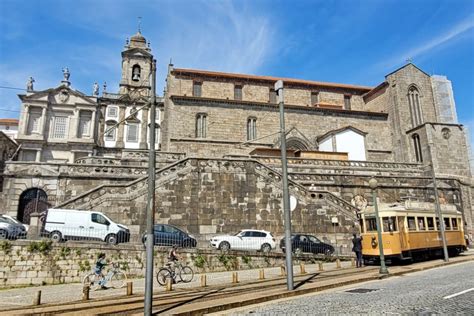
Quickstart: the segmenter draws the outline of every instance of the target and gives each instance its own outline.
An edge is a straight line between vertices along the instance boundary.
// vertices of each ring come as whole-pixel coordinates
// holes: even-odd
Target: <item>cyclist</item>
[[[168,262],[173,279],[173,281],[175,276],[176,262],[179,261],[181,258],[182,257],[178,255],[177,250],[177,245],[173,245],[168,254]]]
[[[105,253],[100,253],[96,262],[95,268],[94,271],[96,275],[100,278],[99,284],[102,289],[106,289],[105,284],[104,286],[105,280],[105,278],[102,271],[103,271],[104,267],[108,264],[105,259],[106,256]]]

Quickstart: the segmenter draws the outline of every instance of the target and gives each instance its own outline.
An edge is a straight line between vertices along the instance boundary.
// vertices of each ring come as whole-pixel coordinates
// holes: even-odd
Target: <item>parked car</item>
[[[308,253],[319,254],[330,255],[334,253],[334,247],[331,245],[323,242],[316,237],[311,235],[305,234],[292,234],[291,238],[292,244],[292,251],[296,253]],[[284,253],[285,251],[285,237],[280,242],[280,247]]]
[[[114,244],[128,242],[130,238],[130,231],[126,226],[116,223],[102,213],[97,211],[90,211],[66,209],[48,209],[46,217],[45,231],[52,240],[57,242],[69,239],[73,240],[86,239],[93,239],[105,241],[110,244]]]
[[[25,229],[26,232],[28,232],[29,227],[30,226],[21,222],[17,219],[16,218],[9,215],[3,214],[5,215],[0,215],[3,217],[9,219],[17,224],[18,224],[22,225]]]
[[[154,245],[165,246],[169,246],[176,245],[180,247],[187,248],[191,248],[196,247],[197,241],[195,237],[174,226],[166,224],[155,224],[154,227]],[[146,231],[141,238],[144,245],[146,241]]]
[[[22,238],[26,237],[26,231],[24,227],[21,223],[19,224],[12,220],[6,217],[2,216],[0,218],[0,239],[13,239]]]
[[[234,235],[224,235],[216,236],[211,238],[210,243],[211,247],[225,251],[230,249],[237,250],[252,250],[266,252],[270,252],[271,250],[276,248],[276,244],[275,239],[270,232],[262,230],[242,230]]]

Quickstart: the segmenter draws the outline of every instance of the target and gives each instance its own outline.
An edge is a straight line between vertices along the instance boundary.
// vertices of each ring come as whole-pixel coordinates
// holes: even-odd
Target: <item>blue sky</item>
[[[171,57],[176,67],[288,77],[331,82],[375,86],[383,81],[385,75],[403,65],[408,58],[427,73],[445,75],[452,81],[459,121],[471,129],[471,143],[474,138],[474,0],[343,0],[283,1],[273,0],[235,1],[199,0],[131,1],[118,0],[32,1],[0,0],[0,86],[24,88],[28,77],[33,76],[36,80],[35,91],[57,86],[62,78],[61,68],[69,66],[73,88],[91,94],[93,82],[107,82],[109,91],[117,91],[120,77],[121,53],[127,37],[137,31],[137,17],[142,16],[142,33],[150,42],[158,63],[158,91],[162,91],[168,62]],[[18,117],[20,103],[16,94],[22,91],[0,88],[0,117]]]

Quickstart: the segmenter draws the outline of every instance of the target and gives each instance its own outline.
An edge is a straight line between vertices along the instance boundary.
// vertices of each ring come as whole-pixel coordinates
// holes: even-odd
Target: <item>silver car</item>
[[[25,227],[21,224],[16,223],[12,220],[6,217],[2,216],[0,216],[0,239],[13,239],[22,238],[26,237],[26,231]]]

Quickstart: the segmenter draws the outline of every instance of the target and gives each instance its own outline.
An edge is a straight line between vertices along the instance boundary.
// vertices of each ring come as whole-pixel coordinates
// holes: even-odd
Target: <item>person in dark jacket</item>
[[[358,237],[357,234],[353,234],[353,238],[352,240],[353,246],[352,251],[355,252],[356,256],[356,267],[358,268],[362,267],[363,262],[362,255],[362,237]]]

